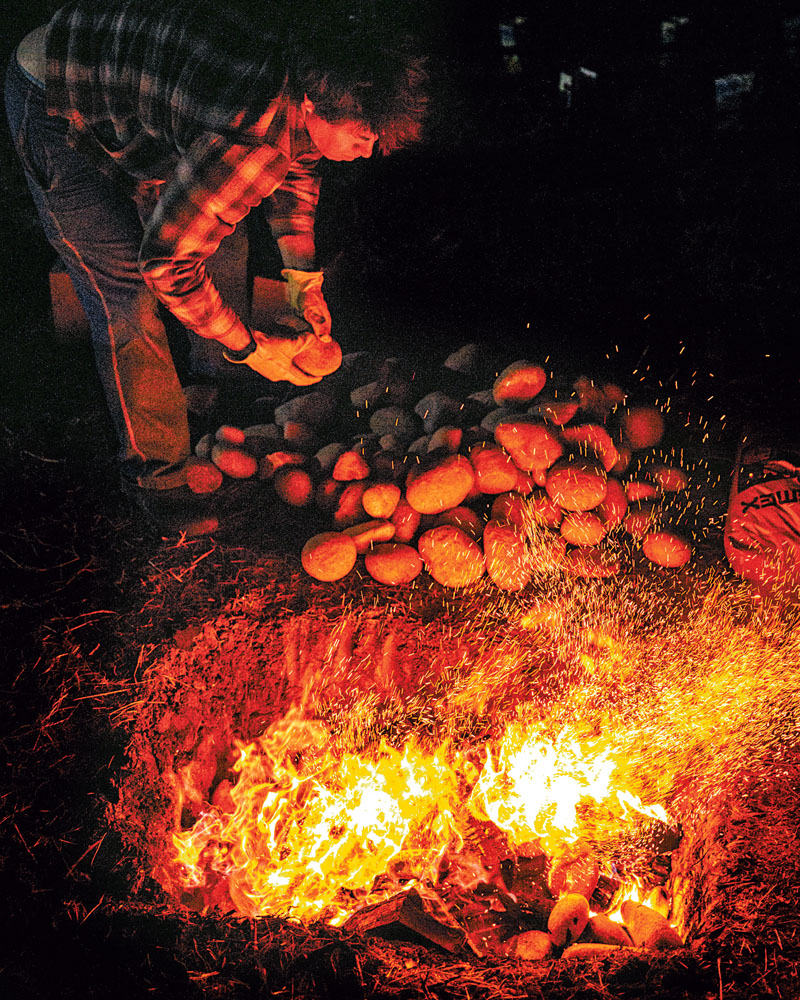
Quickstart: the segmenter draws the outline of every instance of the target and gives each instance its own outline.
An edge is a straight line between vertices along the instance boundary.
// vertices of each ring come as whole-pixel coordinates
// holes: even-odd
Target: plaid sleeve
[[[280,188],[282,232],[312,231],[317,189],[308,164],[293,165],[282,150],[269,143],[247,145],[234,143],[218,135],[204,134],[192,144],[160,197],[158,205],[146,230],[140,254],[139,267],[145,279],[156,295],[185,326],[201,336],[212,339],[223,337],[242,322],[235,312],[224,303],[205,269],[205,261],[251,209]]]
[[[271,195],[268,213],[269,222],[273,236],[277,239],[282,236],[299,234],[300,233],[314,235],[315,214],[319,196],[320,180],[314,169],[319,159],[319,154],[306,154],[293,162],[282,184]]]

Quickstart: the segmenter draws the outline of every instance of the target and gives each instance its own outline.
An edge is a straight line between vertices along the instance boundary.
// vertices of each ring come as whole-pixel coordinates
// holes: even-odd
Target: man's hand
[[[255,329],[252,333],[257,346],[255,351],[249,355],[243,363],[247,365],[263,377],[271,381],[286,381],[299,386],[308,386],[321,381],[321,377],[308,375],[294,364],[294,357],[316,338],[310,333],[293,338],[269,336]]]
[[[323,280],[323,271],[303,271],[287,268],[280,273],[288,281],[288,295],[289,303],[293,311],[310,325],[315,335],[324,342],[330,341],[332,324],[330,312],[324,298],[321,288]]]

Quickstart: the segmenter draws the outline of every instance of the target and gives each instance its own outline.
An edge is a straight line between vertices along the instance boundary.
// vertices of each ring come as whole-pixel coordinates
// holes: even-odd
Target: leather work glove
[[[330,313],[321,290],[323,279],[323,271],[303,271],[286,268],[281,271],[281,275],[287,280],[289,304],[293,311],[310,325],[315,335],[324,342],[330,341],[332,322]]]
[[[264,378],[275,382],[284,380],[299,386],[308,386],[321,381],[321,377],[308,374],[295,365],[294,359],[316,336],[312,333],[302,334],[296,337],[284,337],[268,336],[258,330],[250,330],[254,346],[238,351],[223,350],[223,356],[230,362],[236,364],[245,364]]]

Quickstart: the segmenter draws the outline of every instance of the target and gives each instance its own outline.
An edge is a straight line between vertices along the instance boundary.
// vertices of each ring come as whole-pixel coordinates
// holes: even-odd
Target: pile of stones
[[[522,359],[507,365],[482,388],[475,389],[476,375],[485,363],[482,347],[470,343],[449,356],[434,377],[440,387],[425,391],[422,378],[397,359],[375,359],[361,353],[346,355],[340,369],[317,386],[274,408],[271,421],[241,428],[226,425],[200,439],[189,472],[190,487],[199,493],[214,491],[226,477],[263,479],[283,504],[313,512],[317,529],[299,545],[304,571],[321,582],[342,579],[362,560],[366,572],[380,584],[408,584],[424,570],[445,587],[467,587],[487,575],[500,590],[521,591],[538,574],[564,573],[586,578],[620,574],[627,552],[639,550],[652,564],[672,568],[686,565],[693,548],[671,522],[689,483],[682,467],[664,460],[665,415],[657,405],[632,402],[618,385],[580,377],[560,392],[542,366]]]

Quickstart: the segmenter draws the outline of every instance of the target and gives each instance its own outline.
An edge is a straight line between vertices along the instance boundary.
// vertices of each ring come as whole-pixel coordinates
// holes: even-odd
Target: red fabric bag
[[[800,583],[800,439],[790,444],[780,435],[760,434],[745,434],[738,450],[724,533],[724,551],[734,571],[768,593],[778,587],[783,591],[797,588]]]

